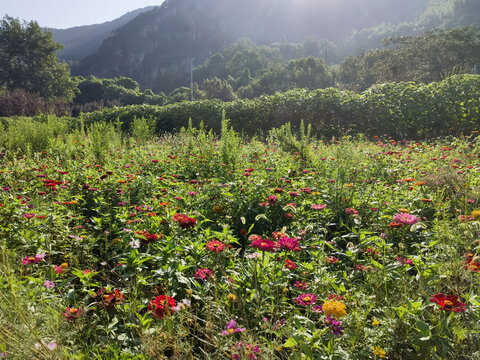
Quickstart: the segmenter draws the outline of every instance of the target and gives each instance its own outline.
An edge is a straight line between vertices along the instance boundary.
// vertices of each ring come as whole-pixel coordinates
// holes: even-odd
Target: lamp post
[[[190,75],[191,81],[190,85],[191,87],[191,101],[194,101],[194,97],[193,80],[193,63],[195,59],[196,58],[192,58],[191,61]]]

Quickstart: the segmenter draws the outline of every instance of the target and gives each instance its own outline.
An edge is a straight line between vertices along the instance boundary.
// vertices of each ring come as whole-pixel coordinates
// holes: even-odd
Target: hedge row
[[[311,124],[317,135],[327,137],[343,135],[348,129],[353,132],[373,135],[386,134],[396,137],[409,138],[421,138],[455,134],[466,134],[480,127],[480,75],[457,75],[440,82],[427,84],[405,83],[389,83],[376,86],[359,94],[334,88],[322,89],[311,91],[300,89],[249,100],[239,100],[227,103],[216,100],[206,100],[191,102],[184,102],[163,106],[139,105],[108,109],[84,115],[86,124],[105,120],[115,122],[118,118],[127,130],[135,117],[155,120],[157,132],[173,132],[188,124],[190,117],[196,126],[202,121],[206,127],[218,132],[220,128],[223,109],[235,130],[251,135],[277,127],[289,122],[296,128],[302,120],[307,124]]]

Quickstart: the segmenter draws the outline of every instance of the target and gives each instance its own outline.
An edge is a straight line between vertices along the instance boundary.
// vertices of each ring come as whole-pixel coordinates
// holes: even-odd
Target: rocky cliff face
[[[425,4],[428,0],[284,0],[166,0],[161,6],[139,15],[133,20],[116,31],[114,35],[104,40],[98,51],[82,60],[76,72],[85,75],[91,74],[102,77],[128,76],[140,82],[143,87],[166,91],[189,83],[189,73],[191,57],[198,64],[240,37],[248,37],[258,42],[265,43],[284,41],[294,42],[301,41],[308,35],[335,40],[341,39],[351,33],[352,29],[375,25],[385,21],[399,21],[421,9],[420,4]]]
[[[152,10],[155,6],[150,6],[129,12],[117,19],[103,23],[76,27],[65,29],[45,29],[51,32],[55,41],[64,45],[64,49],[58,52],[58,57],[64,60],[71,61],[76,61],[96,52],[101,45],[103,40],[110,36],[112,32],[131,21],[141,13]]]

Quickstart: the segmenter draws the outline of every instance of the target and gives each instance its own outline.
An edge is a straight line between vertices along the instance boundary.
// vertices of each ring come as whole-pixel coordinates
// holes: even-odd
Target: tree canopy
[[[25,23],[6,15],[0,22],[0,87],[4,87],[8,90],[22,89],[33,94],[37,94],[46,99],[61,98],[70,101],[73,97],[76,86],[70,75],[70,71],[66,63],[57,61],[56,51],[63,48],[61,44],[55,43],[50,32],[43,32],[36,21]]]

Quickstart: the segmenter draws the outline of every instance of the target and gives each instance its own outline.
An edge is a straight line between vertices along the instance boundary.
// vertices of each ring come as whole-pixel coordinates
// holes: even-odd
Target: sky
[[[76,0],[0,0],[0,18],[3,18],[6,14],[12,17],[27,21],[34,20],[38,22],[41,27],[58,28],[67,28],[77,26],[94,24],[113,20],[121,16],[130,11],[147,6],[156,5],[161,5],[164,0]]]

